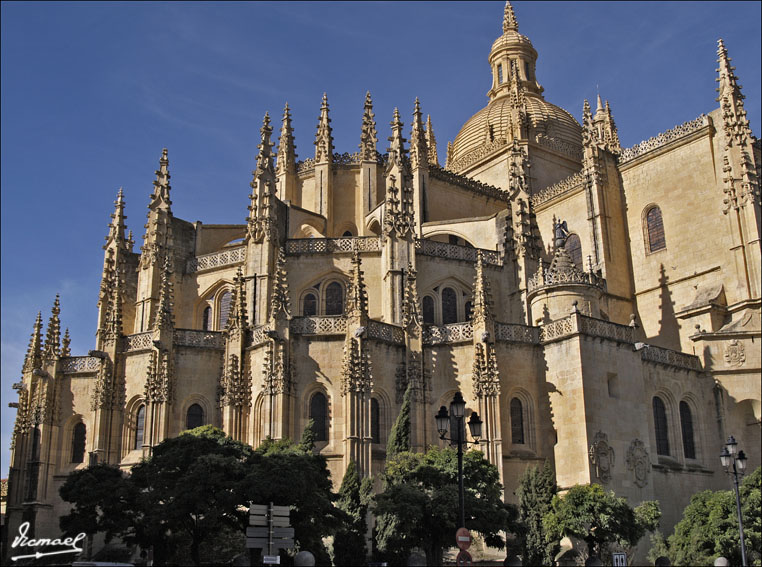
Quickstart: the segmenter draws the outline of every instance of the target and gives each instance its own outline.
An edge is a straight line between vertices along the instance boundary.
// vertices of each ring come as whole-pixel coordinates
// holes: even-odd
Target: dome
[[[463,125],[453,143],[452,154],[452,168],[456,171],[462,170],[472,163],[511,141],[511,132],[515,131],[511,118],[512,113],[511,96],[502,96],[493,100],[484,108],[476,113]],[[541,96],[528,93],[524,96],[529,130],[534,133],[533,141],[571,156],[579,159],[582,146],[582,127],[569,112],[544,100]]]

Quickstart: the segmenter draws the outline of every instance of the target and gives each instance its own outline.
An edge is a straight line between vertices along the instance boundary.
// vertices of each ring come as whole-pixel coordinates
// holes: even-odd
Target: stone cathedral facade
[[[545,100],[536,70],[537,53],[507,3],[501,34],[488,55],[492,76],[487,105],[468,120],[447,148],[443,167],[432,127],[416,99],[408,128],[395,109],[389,132],[377,125],[370,94],[366,96],[357,153],[335,153],[327,97],[323,96],[312,157],[298,162],[289,106],[285,107],[276,146],[271,118],[265,114],[250,194],[241,193],[241,224],[211,225],[179,219],[172,212],[168,150],[159,158],[142,246],[136,249],[125,223],[125,199],[120,189],[106,237],[96,343],[90,353],[70,353],[68,331],[62,336],[58,297],[46,326],[38,314],[19,383],[7,509],[9,534],[28,519],[40,534],[58,533],[58,518],[66,509],[57,492],[68,473],[96,461],[130,468],[162,440],[201,424],[212,424],[255,447],[266,437],[296,439],[312,417],[319,451],[326,456],[337,487],[351,458],[364,476],[382,471],[387,437],[406,390],[411,388],[413,445],[418,450],[439,442],[433,415],[459,391],[484,421],[483,453],[499,470],[510,502],[523,469],[551,460],[560,487],[597,482],[636,503],[650,498],[662,501],[663,529],[670,530],[694,491],[727,487],[717,454],[731,433],[748,453],[750,470],[760,465],[760,143],[750,132],[741,91],[724,44],[717,42],[719,108],[630,148],[621,148],[610,104],[582,105],[582,120]],[[388,150],[377,141],[389,136]]]

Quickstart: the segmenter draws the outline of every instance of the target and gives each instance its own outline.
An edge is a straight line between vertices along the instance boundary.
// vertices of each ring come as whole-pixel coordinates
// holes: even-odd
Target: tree
[[[361,481],[354,461],[350,461],[344,476],[339,492],[337,507],[346,514],[345,525],[337,533],[334,539],[334,564],[338,566],[348,566],[357,565],[367,554],[366,542],[368,505],[370,500],[372,488],[372,482],[369,477]]]
[[[404,395],[402,406],[396,420],[392,427],[387,445],[387,450],[386,457],[387,461],[393,458],[401,452],[411,451],[411,402],[412,390],[409,383]]]
[[[555,542],[548,544],[543,523],[543,517],[550,511],[553,498],[557,490],[554,472],[548,460],[541,469],[534,467],[528,468],[521,477],[517,493],[519,500],[519,520],[521,527],[520,539],[523,541],[522,558],[527,565],[549,565],[553,563],[556,549]]]
[[[574,536],[587,542],[589,553],[603,558],[608,552],[608,544],[617,543],[626,548],[634,547],[646,532],[656,529],[661,514],[657,502],[650,501],[641,503],[636,509],[631,508],[625,498],[619,498],[612,492],[607,492],[598,484],[591,485],[574,485],[563,497],[553,496],[551,509],[544,517],[546,536],[548,543],[560,540],[563,536]]]
[[[740,543],[735,497],[733,490],[717,491],[707,490],[694,495],[684,511],[683,516],[668,539],[669,557],[673,565],[711,564],[717,557],[723,556],[729,559],[731,564],[741,564]],[[759,514],[762,507],[762,469],[758,468],[745,479],[740,489],[745,540],[748,558],[756,554],[755,564],[758,564],[762,537],[762,519]]]
[[[402,563],[414,547],[421,547],[426,553],[428,564],[442,564],[443,549],[454,546],[454,536],[458,522],[458,496],[457,455],[454,449],[432,447],[425,453],[402,452],[387,462],[385,473],[385,491],[376,496],[377,529],[376,538],[378,548],[391,563]],[[502,502],[502,489],[497,468],[487,462],[481,452],[469,451],[464,456],[464,478],[466,527],[481,534],[489,546],[502,549],[504,542],[499,532],[507,528],[511,519],[509,508]]]

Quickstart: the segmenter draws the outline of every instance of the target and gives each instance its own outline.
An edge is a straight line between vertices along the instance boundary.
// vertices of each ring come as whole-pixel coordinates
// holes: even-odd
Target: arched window
[[[444,324],[457,323],[457,298],[456,293],[451,287],[447,287],[442,290],[442,323]]]
[[[510,403],[511,435],[513,444],[525,444],[523,409],[522,402],[517,398],[513,398]]]
[[[579,236],[575,234],[570,234],[567,238],[564,244],[564,248],[578,269],[583,270],[583,264],[581,244]]]
[[[75,425],[73,429],[72,440],[72,452],[71,463],[83,463],[84,459],[86,439],[86,425],[80,422]]]
[[[380,426],[379,403],[376,398],[371,398],[371,424],[370,424],[372,443],[380,443]]]
[[[504,82],[503,77],[503,68],[501,63],[497,65],[498,83],[501,84]]]
[[[202,328],[203,330],[207,331],[211,330],[211,307],[207,306],[203,311]]]
[[[325,315],[339,315],[343,314],[344,308],[344,295],[342,286],[337,282],[331,282],[326,288],[325,295],[326,293],[326,306]]]
[[[669,455],[668,425],[667,424],[666,409],[663,400],[657,396],[653,398],[653,409],[655,432],[657,447],[657,455]]]
[[[696,459],[692,418],[691,410],[687,402],[681,401],[679,405],[681,424],[683,447],[685,458],[692,459]]]
[[[141,405],[138,409],[136,415],[136,421],[135,438],[134,449],[138,449],[142,448],[143,443],[144,439],[145,417],[145,405]]]
[[[646,223],[647,237],[649,252],[653,252],[667,248],[666,247],[666,243],[663,223],[662,214],[658,206],[654,206],[646,213]]]
[[[313,316],[317,315],[317,296],[313,293],[308,293],[303,297],[302,312],[304,316]]]
[[[353,233],[350,231],[348,230],[344,232],[342,236],[345,237],[353,237]]]
[[[202,408],[199,404],[194,403],[188,408],[186,418],[186,429],[193,429],[200,426],[204,425],[204,412]]]
[[[227,323],[231,305],[231,291],[225,291],[222,295],[220,301],[219,324],[218,329],[221,330],[225,329]]]
[[[434,324],[435,320],[435,310],[434,301],[433,297],[429,296],[424,296],[422,301],[423,311],[423,322],[426,324]]]
[[[315,434],[315,441],[328,441],[327,401],[326,397],[323,393],[319,392],[313,395],[310,401],[310,409],[309,416],[313,421],[313,431]]]

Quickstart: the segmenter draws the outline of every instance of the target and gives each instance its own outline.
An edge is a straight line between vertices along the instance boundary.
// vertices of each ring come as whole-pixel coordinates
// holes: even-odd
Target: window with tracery
[[[337,282],[332,282],[327,286],[325,292],[326,308],[325,315],[341,315],[344,311],[344,292],[342,286]]]
[[[435,311],[434,298],[430,296],[424,296],[422,301],[423,319],[424,324],[435,324]]]
[[[84,463],[84,458],[86,442],[86,428],[85,424],[80,422],[74,426],[72,436],[72,442],[71,463]]]
[[[654,206],[646,213],[646,218],[647,239],[650,253],[667,248],[666,247],[666,243],[663,223],[662,214],[658,206]]]
[[[230,291],[225,291],[222,295],[220,301],[219,325],[218,329],[222,331],[226,327],[230,311],[232,295]]]
[[[138,409],[136,415],[135,442],[133,448],[138,449],[142,448],[144,440],[145,416],[145,405],[141,405]]]
[[[313,421],[313,431],[315,435],[315,441],[319,442],[328,440],[328,426],[327,403],[326,397],[323,393],[319,392],[313,395],[310,401],[310,409],[309,416]]]
[[[451,287],[447,287],[442,290],[442,324],[456,323],[458,321],[457,310],[457,296],[455,291]]]
[[[200,426],[204,425],[204,412],[202,408],[199,404],[194,403],[188,408],[186,416],[186,429],[193,429]]]
[[[668,428],[666,410],[664,403],[661,398],[657,396],[653,398],[653,409],[655,433],[658,455],[670,455],[668,433]]]
[[[524,426],[523,405],[518,398],[513,398],[510,403],[511,435],[513,444],[525,444]]]
[[[696,455],[694,439],[694,434],[691,410],[687,402],[681,401],[679,406],[681,422],[682,437],[684,454],[685,458],[691,459],[695,459]]]
[[[202,329],[206,331],[211,330],[211,315],[212,311],[210,306],[208,306],[203,310],[202,325]]]
[[[376,398],[371,398],[371,433],[372,443],[380,443],[380,412],[379,403]]]
[[[302,312],[303,316],[313,316],[317,315],[317,298],[315,294],[311,293],[307,293],[303,298],[302,305]]]

